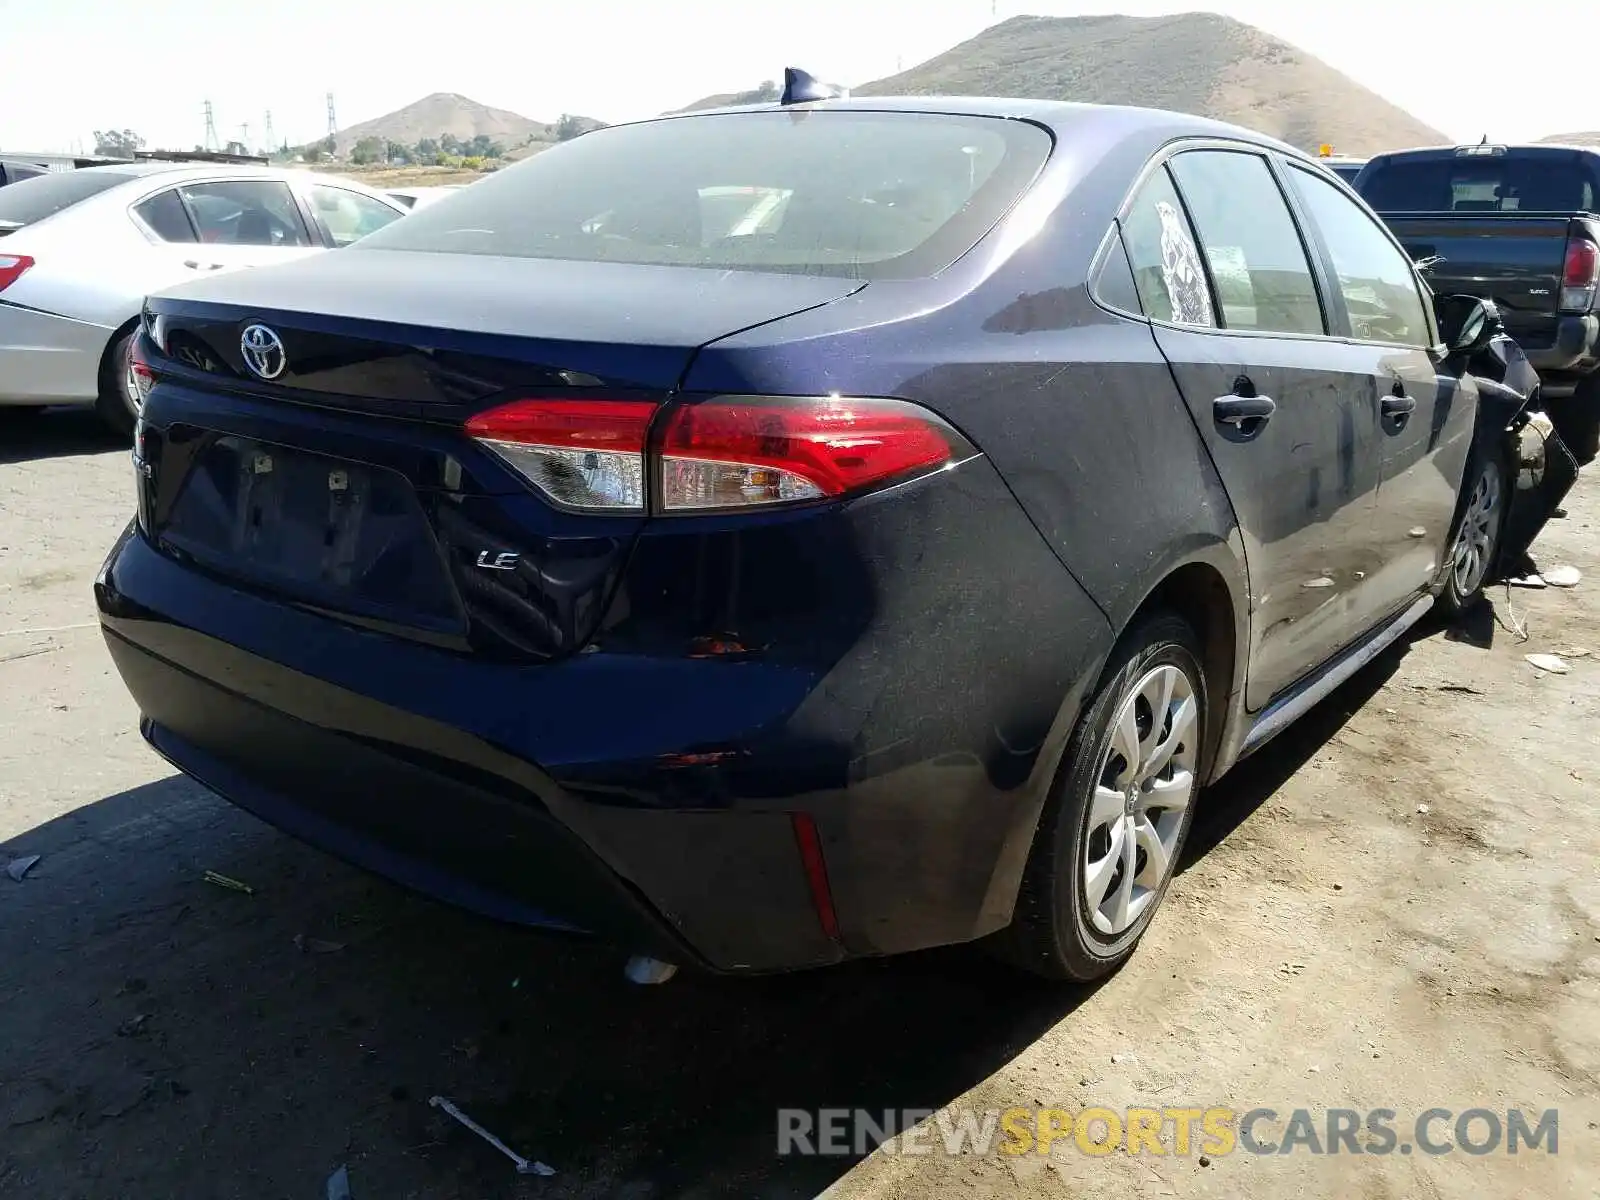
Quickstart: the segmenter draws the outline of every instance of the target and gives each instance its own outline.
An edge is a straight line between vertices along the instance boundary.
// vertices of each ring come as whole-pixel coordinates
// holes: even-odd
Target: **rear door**
[[[1348,353],[1363,356],[1378,401],[1381,457],[1380,478],[1372,535],[1380,548],[1382,567],[1367,583],[1377,613],[1395,610],[1430,584],[1446,546],[1473,431],[1475,405],[1458,391],[1452,378],[1441,378],[1431,306],[1408,256],[1383,227],[1346,193],[1310,170],[1291,165],[1287,172],[1315,241],[1321,245],[1333,269],[1336,310],[1352,338]]]
[[[1252,603],[1252,662],[1246,701],[1254,711],[1334,654],[1358,634],[1367,605],[1363,586],[1380,566],[1368,533],[1378,481],[1378,412],[1365,357],[1329,335],[1317,275],[1266,156],[1241,147],[1216,145],[1181,149],[1137,191],[1123,218],[1124,234],[1143,305],[1228,493],[1245,543]]]

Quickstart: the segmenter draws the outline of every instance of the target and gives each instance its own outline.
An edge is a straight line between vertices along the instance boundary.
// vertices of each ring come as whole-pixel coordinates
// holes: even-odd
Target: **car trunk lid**
[[[167,553],[232,582],[348,621],[474,653],[525,660],[556,658],[581,648],[598,628],[644,514],[569,512],[544,499],[462,429],[467,417],[511,400],[532,397],[661,402],[670,395],[699,347],[721,336],[829,302],[863,286],[855,280],[623,265],[344,250],[323,258],[190,285],[149,301],[156,384],[147,399],[139,447],[141,519],[150,538]]]

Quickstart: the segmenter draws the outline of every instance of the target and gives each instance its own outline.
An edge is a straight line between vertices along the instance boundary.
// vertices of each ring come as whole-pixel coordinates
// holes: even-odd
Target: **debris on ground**
[[[1539,670],[1554,674],[1567,674],[1570,669],[1567,663],[1561,658],[1551,654],[1535,653],[1524,656],[1527,662]]]
[[[518,1174],[548,1177],[556,1174],[555,1170],[544,1163],[523,1158],[490,1132],[475,1122],[446,1098],[437,1095],[430,1098],[429,1105],[440,1109],[502,1153],[515,1164]]]
[[[41,860],[42,856],[36,854],[19,857],[10,861],[5,868],[5,872],[9,878],[16,882],[21,882],[31,869]]]
[[[254,888],[244,882],[211,870],[206,870],[202,875],[203,880],[216,886],[250,895],[256,894]]]
[[[1581,572],[1575,567],[1568,565],[1559,565],[1540,572],[1543,579],[1549,586],[1560,588],[1568,588],[1575,587],[1581,580]]]
[[[340,952],[346,948],[344,943],[328,941],[300,934],[296,934],[293,939],[293,943],[296,949],[302,953],[319,954],[328,954]]]
[[[341,1165],[335,1171],[331,1173],[326,1182],[326,1200],[353,1200],[349,1179],[348,1170],[345,1165]]]
[[[120,1037],[133,1037],[142,1035],[150,1018],[150,1014],[142,1013],[128,1019],[119,1024],[116,1029],[116,1035]]]

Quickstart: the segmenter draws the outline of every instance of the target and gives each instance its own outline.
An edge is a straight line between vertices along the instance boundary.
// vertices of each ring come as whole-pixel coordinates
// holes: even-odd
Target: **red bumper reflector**
[[[820,926],[827,937],[836,942],[839,938],[839,927],[834,907],[819,835],[813,818],[809,814],[797,813],[791,816],[797,844]]]

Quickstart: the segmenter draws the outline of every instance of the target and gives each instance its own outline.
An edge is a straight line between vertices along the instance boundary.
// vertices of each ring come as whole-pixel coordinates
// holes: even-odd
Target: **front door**
[[[1251,668],[1245,700],[1253,711],[1333,656],[1359,632],[1367,584],[1380,565],[1369,535],[1379,481],[1379,420],[1364,356],[1330,335],[1316,280],[1294,219],[1265,157],[1252,151],[1204,148],[1179,152],[1139,190],[1123,220],[1123,234],[1146,313],[1229,496],[1245,545],[1251,596]]]

